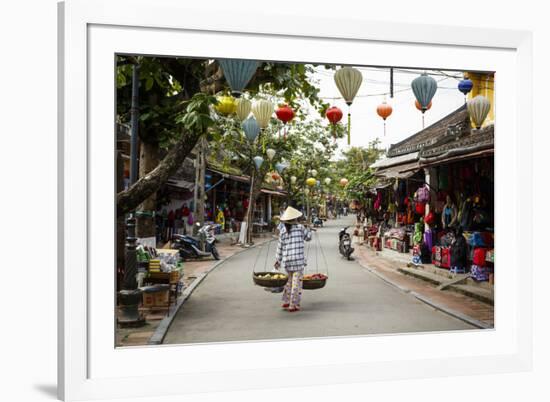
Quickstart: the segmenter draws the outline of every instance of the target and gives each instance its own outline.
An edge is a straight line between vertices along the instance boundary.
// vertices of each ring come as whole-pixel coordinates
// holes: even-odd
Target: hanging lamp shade
[[[223,115],[230,115],[236,112],[237,106],[237,105],[234,98],[230,96],[222,96],[218,98],[218,103],[215,108],[216,108],[217,112]]]
[[[265,160],[260,156],[255,156],[253,159],[255,165],[257,169],[261,169],[260,168]]]
[[[287,123],[293,119],[295,114],[292,108],[285,104],[285,105],[280,106],[275,112],[278,119],[280,120],[285,124]]]
[[[435,79],[424,72],[423,74],[413,80],[411,84],[412,89],[415,96],[421,107],[421,111],[424,113],[427,109],[428,105],[431,101],[437,90],[437,83]]]
[[[290,180],[291,184],[295,184],[297,180],[297,177],[295,176],[291,176]]]
[[[310,169],[310,174],[314,177],[316,177],[318,173],[317,170],[313,169],[311,171]]]
[[[284,170],[288,167],[286,164],[282,163],[278,163],[276,164],[275,165],[275,169],[281,174],[282,174]]]
[[[240,98],[236,100],[236,114],[239,119],[241,122],[248,118],[250,114],[251,110],[251,103],[248,99]]]
[[[343,115],[342,110],[335,106],[332,106],[326,110],[325,114],[330,123],[333,127],[332,128],[333,133],[334,141],[336,141],[336,124],[342,119]]]
[[[418,110],[422,111],[422,107],[418,101],[419,100],[415,100],[415,106]],[[430,101],[427,106],[426,110],[430,110],[432,106],[432,102]]]
[[[269,148],[266,150],[266,154],[269,160],[272,161],[276,153],[277,152],[273,149]]]
[[[384,137],[386,134],[386,119],[391,115],[393,110],[391,106],[384,101],[382,104],[378,105],[377,110],[377,114],[381,117],[383,118],[384,124]]]
[[[248,140],[252,142],[256,139],[260,132],[260,128],[257,123],[254,117],[250,117],[242,123],[242,127]]]
[[[393,110],[391,106],[384,101],[382,104],[378,105],[377,110],[377,114],[381,117],[382,117],[384,121],[391,115]]]
[[[362,81],[362,75],[360,71],[354,68],[350,67],[344,67],[335,72],[334,78],[336,85],[340,93],[346,102],[347,105],[351,105],[361,85]]]
[[[272,103],[266,100],[260,100],[255,102],[252,106],[252,112],[257,121],[260,128],[265,129],[268,125],[270,121],[272,115],[274,111],[274,107]]]
[[[465,78],[458,83],[458,90],[464,94],[465,95],[466,95],[471,91],[473,87],[473,83],[470,79],[466,78]]]
[[[344,178],[341,178],[339,183],[340,183],[341,186],[344,187],[348,184],[349,180],[348,182],[348,179]]]
[[[491,105],[488,99],[482,95],[478,95],[467,102],[467,108],[471,119],[477,129],[481,128],[482,125],[490,111]]]
[[[310,191],[310,189],[306,187],[304,190],[304,194],[307,196],[309,195]]]
[[[348,106],[348,145],[350,145],[351,136],[351,114],[349,109],[362,83],[362,75],[360,71],[351,67],[344,67],[335,72],[334,78],[337,88]]]
[[[331,182],[331,178],[327,177],[328,178],[325,178],[324,182],[327,186],[330,185]]]
[[[311,187],[315,186],[316,182],[315,178],[311,177],[306,180],[306,184],[310,187]]]
[[[232,92],[232,96],[239,97],[251,79],[259,66],[259,62],[253,60],[231,59],[223,59],[218,61],[222,69],[224,76],[230,87]]]

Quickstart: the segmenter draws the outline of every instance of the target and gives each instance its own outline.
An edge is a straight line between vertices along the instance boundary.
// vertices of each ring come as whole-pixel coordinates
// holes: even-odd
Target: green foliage
[[[218,102],[216,97],[197,92],[189,101],[184,102],[186,105],[185,109],[176,119],[176,123],[181,123],[186,130],[192,132],[206,133],[209,128],[213,126],[215,122],[211,115],[211,106],[215,106]]]

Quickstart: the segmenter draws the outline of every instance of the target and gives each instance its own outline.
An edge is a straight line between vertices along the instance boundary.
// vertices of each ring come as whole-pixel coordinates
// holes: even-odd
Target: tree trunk
[[[122,216],[126,213],[133,210],[150,196],[160,189],[163,184],[175,173],[178,168],[193,149],[201,135],[200,133],[190,133],[185,131],[180,139],[153,171],[142,177],[133,185],[128,190],[117,193],[117,215]]]
[[[260,193],[262,185],[263,179],[263,175],[260,174],[256,175],[256,170],[253,170],[251,181],[251,186],[249,199],[249,203],[247,211],[245,215],[247,224],[246,239],[246,244],[252,244],[252,228],[255,205],[257,199]]]
[[[145,238],[154,237],[156,234],[156,229],[154,213],[156,209],[156,192],[154,192],[139,205],[136,216],[136,236],[139,238]],[[157,143],[151,143],[142,141],[140,149],[139,168],[139,177],[144,177],[158,165],[159,161],[159,148]]]

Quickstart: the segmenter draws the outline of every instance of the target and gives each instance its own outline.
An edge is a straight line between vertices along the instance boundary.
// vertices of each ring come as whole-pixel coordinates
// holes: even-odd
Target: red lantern
[[[377,112],[379,116],[383,118],[384,122],[384,137],[386,134],[386,119],[391,115],[393,110],[391,106],[384,101],[384,102],[377,107]]]
[[[285,104],[278,108],[275,112],[278,119],[282,121],[285,126],[287,125],[286,124],[294,118],[294,111],[289,106]],[[284,135],[286,140],[286,135],[287,131],[286,132],[286,127],[285,128],[285,134]]]
[[[329,108],[326,112],[326,116],[330,123],[334,126],[342,119],[343,115],[342,110],[337,107],[334,106]],[[333,128],[334,141],[335,139],[336,141],[335,133],[335,129]]]
[[[422,111],[422,108],[419,102],[417,101],[419,100],[415,100],[415,105],[418,110]],[[432,102],[431,100],[427,106],[426,110],[429,110],[432,106]]]

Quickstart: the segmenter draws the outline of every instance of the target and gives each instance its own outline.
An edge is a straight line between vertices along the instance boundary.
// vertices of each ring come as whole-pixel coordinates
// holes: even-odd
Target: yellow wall
[[[473,73],[469,72],[464,75],[473,81],[473,87],[472,91],[468,95],[468,99],[472,99],[474,97],[478,95],[482,95],[486,97],[491,103],[491,108],[489,113],[483,125],[494,124],[494,73]]]

